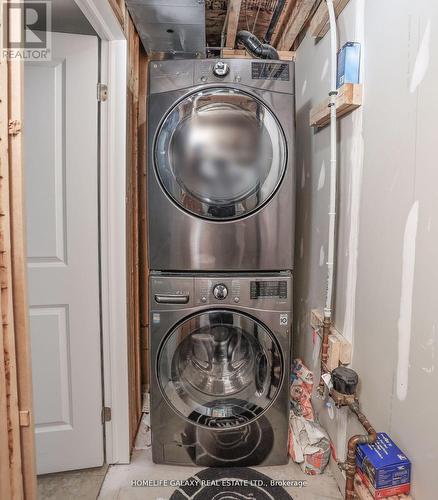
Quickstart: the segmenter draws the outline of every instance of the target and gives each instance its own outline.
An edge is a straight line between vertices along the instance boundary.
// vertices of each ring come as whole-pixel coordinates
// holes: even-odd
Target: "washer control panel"
[[[194,302],[198,305],[221,305],[223,304],[246,307],[259,307],[261,306],[275,309],[277,306],[282,307],[290,301],[290,280],[287,276],[254,278],[248,276],[236,278],[229,276],[219,277],[199,277],[195,278],[195,291]]]
[[[230,274],[214,275],[167,275],[157,272],[152,272],[150,278],[151,308],[155,310],[164,310],[189,309],[200,306],[223,306],[249,308],[276,311],[286,311],[290,309],[291,302],[292,278],[289,273],[256,276],[252,275],[234,276]]]
[[[196,301],[198,304],[231,303],[237,304],[241,301],[240,294],[240,281],[229,278],[225,280],[215,279],[200,279],[196,280],[195,289],[196,297]]]

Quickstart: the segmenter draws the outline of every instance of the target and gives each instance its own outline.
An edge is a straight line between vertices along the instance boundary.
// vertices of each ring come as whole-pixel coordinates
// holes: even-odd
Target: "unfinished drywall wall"
[[[365,412],[378,430],[388,432],[413,461],[413,493],[416,498],[431,500],[435,498],[434,471],[438,458],[438,439],[434,425],[438,408],[438,364],[435,368],[436,337],[436,297],[438,242],[438,198],[435,192],[438,179],[435,120],[438,110],[438,4],[432,0],[413,2],[406,0],[352,0],[338,19],[340,45],[348,41],[361,41],[363,50],[362,76],[365,94],[363,107],[339,121],[339,139],[340,195],[338,237],[338,264],[336,272],[336,328],[352,341],[354,346],[353,367],[361,374],[360,396]],[[295,350],[318,375],[319,342],[313,338],[309,323],[310,309],[323,307],[325,294],[327,218],[329,179],[329,128],[314,132],[308,125],[308,111],[326,96],[329,85],[329,36],[317,43],[307,35],[297,52],[297,219],[295,279]],[[329,431],[341,460],[344,455],[347,431],[347,416],[344,411],[329,410],[325,401],[315,398],[315,405],[321,421]],[[358,429],[351,420],[347,434]]]
[[[298,49],[296,67],[297,145],[297,217],[295,277],[295,352],[319,375],[320,338],[312,335],[309,319],[311,308],[324,309],[327,269],[326,264],[328,223],[328,210],[330,167],[330,133],[328,127],[316,132],[309,126],[309,110],[326,98],[330,84],[330,40],[328,35],[316,43],[308,34]],[[363,156],[362,151],[362,110],[360,107],[355,113],[339,121],[339,183],[338,252],[339,258],[336,272],[335,325],[348,339],[352,340],[354,327],[358,226]],[[326,401],[315,398],[314,403],[322,423],[328,430],[338,451],[339,457],[343,460],[346,444],[346,411],[326,410]],[[363,41],[363,2],[351,1],[339,18],[339,36],[341,45],[348,40]]]

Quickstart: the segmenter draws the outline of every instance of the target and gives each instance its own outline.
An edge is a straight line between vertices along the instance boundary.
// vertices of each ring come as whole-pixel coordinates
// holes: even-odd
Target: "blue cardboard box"
[[[354,42],[348,42],[338,51],[337,70],[337,89],[345,83],[359,83],[360,73],[360,57],[361,47],[360,43]]]
[[[367,476],[372,486],[376,489],[386,488],[400,485],[410,483],[411,468],[411,464],[409,460],[405,455],[395,444],[386,433],[379,433],[375,443],[371,445],[358,445],[356,455],[356,462],[357,466],[364,475]]]

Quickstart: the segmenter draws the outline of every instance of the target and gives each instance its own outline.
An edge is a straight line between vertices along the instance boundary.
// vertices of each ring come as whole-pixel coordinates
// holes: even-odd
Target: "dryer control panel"
[[[255,59],[195,59],[193,60],[174,60],[152,61],[150,65],[149,77],[150,81],[150,94],[195,87],[202,85],[222,84],[228,86],[234,84],[289,94],[294,94],[294,63],[289,61],[270,61]]]

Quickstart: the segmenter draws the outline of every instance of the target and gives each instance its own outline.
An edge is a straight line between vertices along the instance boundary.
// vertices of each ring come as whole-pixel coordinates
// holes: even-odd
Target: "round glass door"
[[[260,416],[273,402],[277,394],[283,375],[282,358],[275,339],[263,325],[250,317],[230,310],[210,310],[191,317],[175,328],[164,341],[159,352],[157,370],[159,383],[163,394],[176,411],[189,421],[206,427],[220,429],[244,425]]]
[[[270,110],[258,99],[239,90],[223,88],[211,88],[190,95],[182,100],[168,113],[160,127],[155,142],[155,163],[157,174],[166,192],[180,207],[198,216],[219,221],[242,217],[258,209],[269,200],[281,182],[285,170],[287,153],[284,135],[278,122]]]

